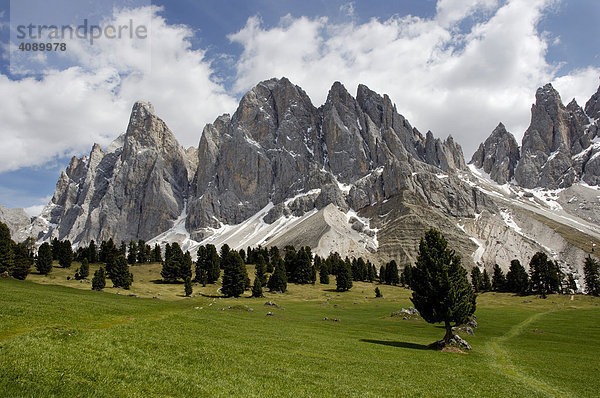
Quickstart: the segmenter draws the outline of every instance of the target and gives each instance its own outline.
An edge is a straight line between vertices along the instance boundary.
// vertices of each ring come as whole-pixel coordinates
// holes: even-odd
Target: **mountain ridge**
[[[591,199],[593,190],[580,186],[576,176],[594,185],[596,174],[588,172],[600,145],[596,149],[597,122],[585,113],[597,114],[598,92],[586,104],[585,111],[574,102],[564,107],[557,92],[549,85],[539,89],[532,110],[532,121],[521,149],[501,122],[466,165],[460,145],[450,136],[442,140],[429,131],[424,136],[399,113],[390,98],[359,84],[355,98],[338,81],[333,84],[323,105],[315,107],[304,91],[285,78],[262,81],[243,96],[235,113],[220,116],[205,126],[197,147],[183,149],[149,102],[135,102],[126,132],[104,151],[96,143],[88,155],[73,159],[58,180],[56,192],[40,216],[17,234],[35,237],[39,240],[69,239],[79,245],[110,238],[117,240],[141,239],[162,244],[175,240],[191,251],[203,243],[227,243],[234,247],[246,244],[281,245],[306,242],[318,252],[339,249],[342,255],[363,256],[376,260],[395,259],[401,263],[414,261],[420,235],[426,227],[440,227],[468,265],[488,266],[526,256],[538,250],[551,251],[544,241],[564,242],[564,250],[549,253],[565,266],[582,258],[591,250],[569,244],[567,239],[553,233],[550,227],[520,214],[526,210],[553,217],[560,209],[565,225],[583,225],[584,234],[597,234],[590,220],[597,218]],[[566,200],[530,190],[543,182],[550,188],[571,189],[591,210],[577,210]],[[552,172],[547,168],[568,155],[570,171]],[[588,157],[579,163],[572,153],[578,150]],[[545,164],[530,161],[543,153]]]

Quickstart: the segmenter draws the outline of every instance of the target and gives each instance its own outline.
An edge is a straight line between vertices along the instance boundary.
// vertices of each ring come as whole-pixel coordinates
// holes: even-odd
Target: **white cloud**
[[[48,196],[38,199],[40,204],[27,207],[24,208],[24,210],[28,215],[33,216],[39,216],[44,208],[50,201],[52,197],[53,196],[49,195]]]
[[[554,80],[565,92],[574,93],[586,86],[585,95],[595,90],[597,82],[592,75],[598,68],[558,78],[556,66],[546,62],[547,40],[536,28],[545,9],[555,4],[552,0],[510,1],[500,3],[490,0],[469,1],[461,0],[439,0],[436,17],[430,19],[394,16],[384,21],[373,19],[365,23],[330,24],[326,18],[284,17],[278,27],[264,28],[258,16],[248,19],[246,26],[228,38],[244,47],[237,68],[236,90],[241,94],[263,79],[285,76],[305,89],[317,106],[325,101],[328,87],[336,80],[341,81],[352,94],[360,82],[380,93],[387,93],[397,105],[397,109],[422,131],[431,130],[438,136],[453,135],[463,147],[468,157],[501,120],[520,139],[529,122],[529,112],[537,87]],[[477,21],[469,31],[461,33],[458,27],[465,18],[475,16]]]
[[[141,9],[118,11],[114,17],[115,24],[131,18],[152,28],[147,40],[99,40],[92,46],[84,46],[74,41],[69,41],[67,55],[79,65],[63,70],[47,70],[41,79],[30,78],[15,80],[0,74],[0,119],[3,123],[0,134],[3,144],[0,148],[0,171],[14,170],[26,166],[41,165],[58,156],[88,152],[93,142],[105,145],[126,129],[131,106],[138,99],[152,101],[158,115],[163,118],[184,146],[197,145],[203,127],[221,113],[234,111],[236,100],[226,93],[223,87],[211,78],[213,71],[202,50],[192,50],[190,42],[192,31],[185,26],[170,25],[159,15],[160,9]]]

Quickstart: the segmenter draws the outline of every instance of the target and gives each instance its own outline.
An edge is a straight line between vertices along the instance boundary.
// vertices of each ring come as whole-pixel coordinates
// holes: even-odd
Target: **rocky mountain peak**
[[[128,126],[124,138],[122,156],[126,158],[134,156],[147,149],[159,151],[168,155],[174,156],[183,150],[180,146],[175,137],[163,120],[156,116],[153,106],[149,102],[137,101],[133,106]]]
[[[599,120],[600,118],[600,85],[597,91],[586,103],[585,108],[585,112],[588,117],[592,119]]]
[[[504,184],[511,181],[514,175],[514,170],[519,160],[520,156],[518,145],[513,135],[507,131],[503,124],[499,123],[484,143],[480,144],[479,148],[472,156],[470,163],[488,173],[493,180],[500,184]]]

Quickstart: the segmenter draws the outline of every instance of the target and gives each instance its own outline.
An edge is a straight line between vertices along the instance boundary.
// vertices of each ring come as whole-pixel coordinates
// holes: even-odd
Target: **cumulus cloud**
[[[586,86],[579,96],[591,94],[595,89],[600,68],[577,71],[567,76],[557,76],[558,67],[546,62],[547,40],[536,28],[545,11],[554,1],[542,0],[500,2],[492,0],[439,0],[434,18],[422,18],[411,16],[393,16],[386,20],[373,19],[365,23],[331,24],[326,18],[284,17],[278,26],[265,29],[259,17],[249,18],[245,27],[229,37],[232,42],[238,43],[244,48],[237,66],[236,90],[241,94],[259,81],[275,76],[285,76],[305,89],[317,106],[326,100],[328,86],[339,80],[353,93],[360,82],[378,92],[389,94],[400,112],[421,130],[431,130],[438,136],[454,135],[469,156],[501,120],[520,139],[529,122],[529,111],[537,87],[551,81],[571,96]],[[466,33],[459,28],[465,18],[472,18],[473,25]]]
[[[197,145],[203,126],[220,114],[234,111],[236,102],[212,76],[213,70],[203,50],[192,50],[190,40],[194,33],[186,26],[168,24],[159,14],[161,10],[156,7],[118,10],[109,22],[119,25],[133,19],[138,23],[151,27],[148,40],[99,40],[90,47],[76,41],[68,41],[67,57],[78,66],[53,71],[50,64],[41,78],[27,78],[16,80],[0,74],[0,91],[4,94],[0,100],[0,119],[4,123],[0,133],[3,143],[0,147],[0,171],[14,170],[26,166],[41,165],[57,157],[87,152],[94,141],[106,145],[125,130],[132,104],[140,98],[152,102],[158,115],[163,118],[184,146]]]

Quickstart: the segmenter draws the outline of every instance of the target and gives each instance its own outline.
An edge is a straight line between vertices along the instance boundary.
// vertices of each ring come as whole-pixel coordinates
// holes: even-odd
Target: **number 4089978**
[[[66,43],[50,43],[52,42],[44,43],[29,43],[21,42],[18,48],[21,51],[66,51]]]

